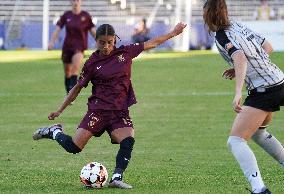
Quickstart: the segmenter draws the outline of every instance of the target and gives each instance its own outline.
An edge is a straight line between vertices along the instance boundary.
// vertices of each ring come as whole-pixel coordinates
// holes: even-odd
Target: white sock
[[[253,140],[277,161],[283,166],[284,166],[284,149],[280,142],[273,136],[266,131],[264,127],[263,129],[259,129],[252,137]]]
[[[255,194],[256,193],[262,192],[265,188],[257,163],[256,159],[254,154],[250,148],[247,144],[247,141],[242,138],[235,136],[230,136],[228,139],[228,145],[232,153],[238,162],[244,174],[251,185],[252,190]]]

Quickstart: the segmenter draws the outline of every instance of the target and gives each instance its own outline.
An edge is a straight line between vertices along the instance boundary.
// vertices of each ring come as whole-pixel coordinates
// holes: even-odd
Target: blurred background
[[[190,25],[190,29],[185,32],[183,36],[167,42],[159,47],[159,49],[172,50],[179,50],[183,51],[192,50],[211,49],[214,41],[213,36],[208,33],[204,25],[202,18],[202,10],[205,0],[149,0],[145,1],[137,0],[82,0],[82,9],[87,11],[91,14],[93,21],[97,26],[104,23],[109,23],[114,26],[118,35],[121,39],[120,44],[127,44],[133,42],[133,37],[134,30],[141,20],[145,19],[148,30],[148,37],[152,38],[167,31],[180,21],[184,21]],[[70,10],[70,0],[0,0],[0,48],[4,50],[13,49],[47,49],[47,45],[56,23],[59,18],[66,10]],[[284,50],[284,0],[227,0],[229,10],[231,19],[243,22],[255,30],[262,34],[271,41],[275,49],[279,51]],[[55,46],[56,49],[60,49],[63,43],[65,33],[63,29]],[[93,39],[89,37],[89,48],[92,49],[96,46]]]

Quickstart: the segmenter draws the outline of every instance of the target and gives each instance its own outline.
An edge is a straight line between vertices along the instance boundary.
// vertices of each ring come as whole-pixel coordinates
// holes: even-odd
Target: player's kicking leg
[[[75,154],[80,153],[88,141],[92,136],[93,134],[90,132],[86,130],[81,128],[77,129],[75,136],[73,138],[70,136],[63,133],[63,129],[61,124],[57,124],[47,127],[39,128],[33,135],[33,139],[36,140],[47,138],[48,139],[56,140],[67,152]]]

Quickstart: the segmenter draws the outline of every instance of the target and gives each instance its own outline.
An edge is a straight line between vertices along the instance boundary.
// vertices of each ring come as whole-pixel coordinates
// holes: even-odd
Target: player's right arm
[[[242,110],[241,105],[242,95],[242,91],[246,74],[247,66],[247,59],[243,51],[239,51],[232,55],[232,57],[234,64],[235,76],[236,82],[235,91],[235,95],[234,99],[232,103],[234,111],[238,113]]]
[[[82,88],[82,86],[81,85],[77,83],[71,90],[67,96],[62,104],[56,112],[53,112],[49,114],[48,118],[49,120],[53,120],[61,114],[68,105],[70,105],[70,103],[74,101],[79,94]]]
[[[51,39],[48,46],[48,50],[52,50],[56,41],[58,38],[59,33],[61,30],[62,29],[58,26],[56,26],[56,28],[52,35]]]

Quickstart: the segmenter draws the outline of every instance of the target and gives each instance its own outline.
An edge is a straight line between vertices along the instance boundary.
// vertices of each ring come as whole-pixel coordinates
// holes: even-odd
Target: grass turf
[[[237,194],[248,193],[245,189],[248,185],[237,163],[227,148],[226,143],[228,134],[235,115],[231,108],[231,102],[233,98],[234,82],[222,79],[221,74],[226,65],[219,55],[203,51],[183,53],[146,53],[134,61],[132,79],[139,103],[131,108],[131,114],[135,125],[136,137],[136,142],[131,162],[125,174],[125,180],[134,186],[133,190],[129,191],[105,188],[101,190],[87,190],[82,187],[79,180],[79,173],[82,167],[88,162],[95,161],[103,163],[111,175],[115,162],[115,157],[118,145],[111,145],[108,137],[105,133],[101,138],[92,138],[83,152],[77,155],[68,154],[55,142],[46,140],[38,141],[33,141],[31,136],[36,128],[52,124],[47,118],[49,112],[54,111],[64,99],[63,68],[60,59],[60,52],[56,51],[49,52],[37,51],[2,51],[0,55],[0,138],[0,193],[89,193],[93,192],[106,193],[212,193]],[[265,182],[274,194],[284,194],[283,183],[284,177],[282,167],[253,143],[250,144],[256,155]],[[67,133],[72,135],[85,112],[87,98],[90,94],[90,87],[83,90],[73,106],[68,107],[62,115],[55,121],[63,124]],[[279,111],[275,116],[274,120],[270,126],[271,132],[284,142],[284,134],[282,129],[284,112]],[[273,61],[284,70],[284,58],[283,53],[274,53],[272,57]]]

